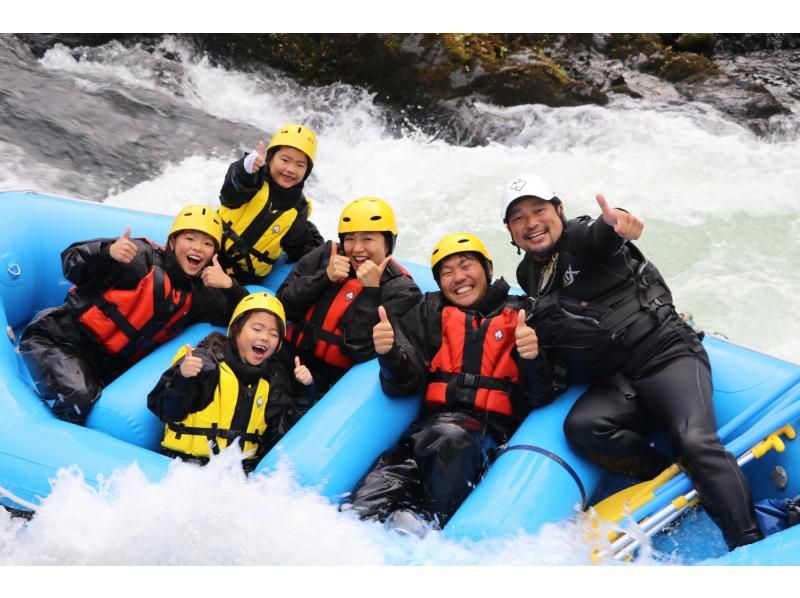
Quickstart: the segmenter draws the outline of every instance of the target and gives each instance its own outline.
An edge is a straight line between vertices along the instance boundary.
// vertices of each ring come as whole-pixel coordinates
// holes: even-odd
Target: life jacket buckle
[[[461,372],[458,376],[457,381],[458,386],[468,388],[478,388],[480,376],[465,372]]]

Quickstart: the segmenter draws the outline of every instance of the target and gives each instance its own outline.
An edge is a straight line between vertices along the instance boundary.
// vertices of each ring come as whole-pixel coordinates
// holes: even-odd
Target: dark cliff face
[[[242,70],[279,69],[303,84],[320,85],[342,82],[364,87],[375,93],[377,102],[396,108],[403,119],[456,143],[470,145],[488,142],[484,136],[463,126],[464,114],[475,100],[502,106],[541,104],[553,107],[608,103],[614,94],[646,99],[653,85],[640,85],[640,76],[670,89],[671,96],[682,101],[701,101],[712,105],[733,120],[758,132],[765,132],[767,119],[790,111],[763,85],[741,73],[721,69],[716,58],[758,51],[800,48],[800,34],[313,34],[181,34],[214,60],[228,67]],[[156,44],[161,36],[149,35],[77,34],[19,35],[38,54],[57,42],[70,46],[101,45],[113,38],[125,43]]]

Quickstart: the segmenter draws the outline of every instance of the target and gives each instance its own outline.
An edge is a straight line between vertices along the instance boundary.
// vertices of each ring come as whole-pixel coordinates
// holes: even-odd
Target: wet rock
[[[709,58],[713,56],[717,41],[715,34],[705,33],[683,33],[676,38],[672,45],[673,49],[682,52],[689,52],[703,55]]]
[[[797,93],[776,93],[774,85],[757,74],[743,73],[735,59],[758,52],[800,48],[800,34],[625,33],[565,34],[385,34],[363,33],[331,34],[266,34],[181,34],[214,62],[238,70],[267,71],[278,69],[303,84],[322,85],[343,82],[373,91],[376,101],[392,108],[394,128],[415,127],[455,142],[470,144],[483,143],[492,136],[471,120],[473,110],[463,108],[474,100],[505,106],[540,104],[557,107],[609,103],[609,93],[659,101],[704,101],[757,132],[765,130],[762,122],[787,113],[800,97]],[[29,34],[21,36],[38,56],[54,44],[97,46],[115,39],[126,45],[135,43],[156,49],[160,35],[68,34]],[[795,79],[793,72],[771,74],[771,81]]]
[[[666,80],[673,83],[690,79],[697,80],[703,79],[717,74],[721,71],[712,61],[705,57],[700,55],[689,53],[678,53],[667,58],[662,66],[659,70],[659,74]]]

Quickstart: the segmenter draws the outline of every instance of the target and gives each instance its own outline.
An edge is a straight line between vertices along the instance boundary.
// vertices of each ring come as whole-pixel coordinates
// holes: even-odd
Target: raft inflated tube
[[[282,464],[288,466],[301,484],[313,488],[336,503],[341,502],[367,472],[382,452],[394,446],[418,414],[421,401],[419,396],[396,398],[386,397],[380,386],[378,361],[374,359],[351,368],[337,383],[278,443],[263,459],[255,471],[266,473],[272,472]]]
[[[533,410],[509,441],[507,450],[498,457],[484,478],[456,512],[444,528],[444,534],[451,538],[477,541],[489,537],[513,536],[519,533],[535,533],[544,523],[567,519],[586,507],[602,476],[598,467],[573,451],[566,441],[562,428],[565,416],[586,387],[573,387],[548,406]]]
[[[51,481],[61,467],[77,466],[87,483],[97,487],[100,476],[107,478],[114,471],[136,463],[150,480],[159,480],[167,471],[169,460],[160,455],[109,437],[96,431],[58,420],[41,400],[28,382],[29,377],[15,350],[16,340],[25,324],[42,308],[63,304],[65,294],[71,285],[64,280],[61,268],[60,252],[78,239],[121,235],[129,225],[136,235],[157,238],[164,235],[168,227],[168,217],[103,206],[90,202],[51,197],[29,192],[7,192],[0,195],[7,218],[0,220],[0,303],[0,327],[8,333],[0,346],[0,487],[29,503],[38,504],[51,492]],[[16,508],[25,506],[15,504],[6,497],[0,503]]]

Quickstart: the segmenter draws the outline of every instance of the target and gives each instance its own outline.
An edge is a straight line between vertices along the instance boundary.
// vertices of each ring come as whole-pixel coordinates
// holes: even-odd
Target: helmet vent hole
[[[382,218],[382,217],[378,215],[374,215],[370,217],[370,220],[374,221],[381,220]]]

